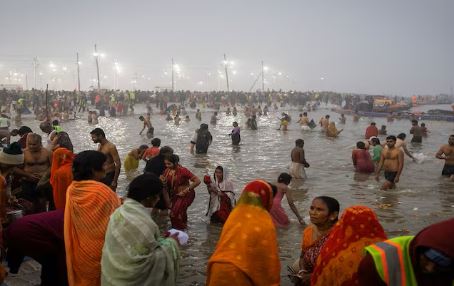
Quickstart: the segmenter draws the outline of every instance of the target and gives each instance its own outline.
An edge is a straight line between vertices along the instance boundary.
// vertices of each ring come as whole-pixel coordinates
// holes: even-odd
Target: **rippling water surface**
[[[220,111],[218,125],[209,127],[214,139],[207,156],[194,156],[189,153],[189,141],[200,122],[195,119],[193,110],[188,110],[191,119],[189,123],[182,122],[180,127],[166,121],[164,116],[152,115],[152,122],[155,129],[155,136],[162,140],[161,146],[170,145],[180,157],[182,165],[188,168],[201,178],[206,172],[212,173],[218,164],[228,168],[238,195],[247,181],[257,178],[275,181],[279,173],[287,171],[290,160],[289,155],[296,139],[301,138],[305,140],[306,157],[311,166],[307,171],[308,179],[295,187],[296,206],[308,222],[308,207],[315,196],[328,195],[336,198],[340,201],[342,209],[349,206],[360,204],[369,206],[375,210],[388,235],[394,236],[416,232],[426,225],[454,216],[454,184],[439,176],[444,162],[433,157],[441,144],[446,144],[450,134],[454,134],[454,124],[447,122],[425,122],[431,133],[420,146],[408,146],[412,152],[428,155],[422,164],[417,164],[406,158],[403,174],[396,190],[384,192],[378,189],[383,180],[376,182],[372,176],[355,174],[351,161],[351,151],[357,141],[363,138],[365,129],[373,119],[363,118],[357,123],[353,123],[349,115],[345,126],[337,125],[344,130],[337,139],[326,138],[319,130],[306,132],[301,131],[296,123],[299,112],[295,110],[281,109],[264,117],[258,117],[259,130],[253,131],[245,129],[246,118],[241,114],[233,118]],[[182,249],[183,256],[178,285],[204,285],[207,261],[215,246],[221,230],[220,226],[210,225],[208,218],[204,216],[207,208],[208,195],[203,183],[196,190],[196,198],[189,210],[189,228],[190,244]],[[150,144],[149,140],[138,134],[142,127],[137,115],[124,118],[100,118],[98,126],[104,129],[108,139],[116,145],[123,161],[128,152],[142,144]],[[278,240],[280,249],[282,285],[290,285],[286,275],[286,266],[299,256],[299,246],[302,230],[284,199],[283,205],[292,222],[288,228],[278,230]],[[63,128],[70,134],[77,152],[88,149],[96,149],[96,145],[91,141],[89,133],[95,126],[87,124],[85,114],[82,119],[62,124]],[[384,118],[375,118],[378,127],[383,124],[388,125],[388,134],[407,133],[412,124],[407,120],[386,123]],[[240,122],[242,140],[239,147],[232,147],[229,135],[233,121]],[[287,132],[277,131],[279,124],[279,114],[284,111],[289,112],[293,119]],[[129,181],[140,172],[126,175],[123,169],[120,176],[118,192],[123,194]],[[322,115],[329,114],[335,121],[340,116],[326,109],[321,109],[308,115],[317,122]],[[35,131],[39,130],[37,121],[23,120]],[[201,121],[208,123],[212,112],[205,111]],[[136,113],[144,112],[143,106],[137,106]],[[145,166],[142,161],[139,171]]]

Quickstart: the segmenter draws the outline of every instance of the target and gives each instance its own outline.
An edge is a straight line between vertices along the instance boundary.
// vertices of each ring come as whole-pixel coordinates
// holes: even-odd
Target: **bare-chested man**
[[[378,182],[380,172],[383,167],[384,169],[385,182],[380,189],[385,190],[392,189],[399,180],[403,168],[404,162],[404,153],[401,149],[396,147],[396,137],[392,135],[386,138],[386,142],[387,148],[383,149],[378,167],[376,171],[376,179]]]
[[[297,139],[295,142],[295,146],[292,150],[291,152],[291,156],[290,173],[293,178],[298,179],[306,179],[306,176],[304,168],[309,168],[310,166],[307,162],[305,158],[305,153],[303,148],[304,146],[304,140],[302,139]]]
[[[107,158],[105,165],[105,169],[106,175],[102,182],[108,186],[114,191],[116,191],[119,176],[121,167],[121,162],[116,146],[110,142],[106,139],[104,131],[100,128],[96,128],[90,132],[92,139],[94,143],[99,143],[98,147],[98,151],[99,151],[105,154]]]
[[[26,141],[26,147],[24,150],[24,169],[15,168],[15,174],[23,177],[21,182],[22,191],[17,197],[22,198],[34,203],[37,203],[40,196],[36,189],[39,181],[46,173],[50,167],[51,163],[50,154],[52,153],[42,146],[42,139],[40,135],[33,133],[28,133]]]
[[[454,134],[449,136],[448,144],[442,145],[439,150],[436,154],[436,158],[440,159],[445,160],[445,163],[442,172],[443,177],[444,176],[448,176],[453,182],[454,180]]]
[[[143,135],[142,134],[145,129],[147,129],[147,131],[146,135],[149,139],[153,137],[154,133],[154,128],[151,123],[150,114],[146,114],[148,115],[146,117],[142,116],[139,117],[140,120],[143,121],[143,127],[139,134],[139,135]]]

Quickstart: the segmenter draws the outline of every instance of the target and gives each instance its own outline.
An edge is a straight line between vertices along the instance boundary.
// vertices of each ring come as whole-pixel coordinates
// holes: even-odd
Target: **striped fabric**
[[[120,201],[116,194],[107,186],[99,182],[91,180],[84,181],[73,181],[67,190],[67,195],[64,224],[64,232],[68,278],[69,285],[93,286],[100,285],[101,268],[100,264],[105,235],[110,216],[120,205]]]

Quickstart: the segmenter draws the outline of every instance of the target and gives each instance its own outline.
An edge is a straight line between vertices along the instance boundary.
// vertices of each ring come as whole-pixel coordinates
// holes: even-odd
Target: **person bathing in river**
[[[179,230],[187,230],[187,210],[192,203],[195,197],[195,193],[194,189],[201,183],[199,178],[186,168],[179,164],[179,157],[174,154],[165,156],[164,162],[166,167],[166,169],[160,179],[170,193],[171,204],[170,211],[170,216],[172,227]]]
[[[240,132],[240,126],[239,128],[237,121],[233,122],[233,127],[234,127],[230,134],[232,142],[232,145],[239,145],[240,141],[241,141]]]
[[[411,143],[422,143],[422,138],[424,134],[423,129],[421,126],[420,127],[417,120],[412,120],[412,127],[410,130],[410,134],[413,134],[413,136],[411,140]]]
[[[329,237],[330,232],[338,220],[340,208],[339,202],[335,198],[324,196],[320,196],[313,199],[309,212],[311,224],[304,229],[301,242],[301,251],[300,258],[295,262],[291,268],[292,272],[291,279],[297,285],[309,286],[311,281],[311,275],[314,269],[318,257]]]
[[[375,169],[374,165],[371,159],[370,153],[369,152],[366,148],[365,143],[361,141],[360,141],[356,143],[357,149],[353,150],[352,153],[352,160],[356,171],[360,173],[373,173]]]
[[[139,135],[143,135],[142,134],[145,129],[147,129],[146,135],[149,139],[153,137],[154,132],[154,128],[151,123],[150,117],[150,113],[149,115],[148,113],[146,117],[142,116],[139,117],[139,120],[143,122],[143,127],[139,134]]]
[[[210,196],[209,202],[208,209],[206,216],[210,217],[210,221],[213,223],[220,223],[224,224],[235,205],[235,197],[234,188],[233,184],[229,178],[227,169],[221,166],[217,166],[215,170],[214,174],[212,178],[208,175],[204,177],[204,183],[206,184],[208,192]]]
[[[106,157],[106,166],[105,168],[106,176],[100,181],[110,187],[115,193],[116,189],[121,168],[121,162],[116,146],[110,142],[106,139],[104,131],[100,128],[96,128],[90,132],[93,143],[99,143],[98,147],[98,151],[102,152]]]
[[[26,149],[24,151],[24,166],[23,170],[18,168],[15,169],[15,174],[23,177],[22,184],[22,192],[16,197],[22,198],[34,204],[34,209],[31,211],[44,211],[45,207],[42,200],[43,199],[37,191],[38,182],[48,170],[50,168],[51,162],[50,152],[42,146],[41,136],[31,132],[27,137]]]
[[[404,164],[404,154],[402,150],[396,146],[396,137],[391,135],[386,138],[386,143],[387,147],[382,151],[380,161],[376,171],[376,179],[378,182],[380,172],[383,167],[384,169],[385,183],[382,185],[381,190],[394,189],[395,185],[399,180]]]
[[[407,145],[405,141],[406,137],[406,134],[404,133],[400,133],[397,137],[395,145],[396,148],[401,148],[404,153],[414,161],[415,161],[415,159],[411,152],[407,149]]]
[[[191,148],[190,150],[192,154],[194,151],[194,146],[197,154],[206,154],[209,146],[212,142],[212,136],[208,129],[208,125],[204,123],[202,123],[199,128],[195,133],[190,143],[191,143]]]
[[[148,145],[142,145],[138,148],[134,149],[129,152],[124,161],[124,167],[126,172],[134,171],[138,169],[140,159],[142,159],[144,152],[148,149]]]
[[[338,130],[335,125],[335,122],[330,122],[327,130],[326,131],[326,135],[329,137],[333,137],[333,138],[338,136],[343,130],[343,129]]]
[[[378,133],[380,135],[387,135],[386,125],[381,125],[381,128]]]
[[[295,147],[292,149],[291,154],[290,174],[293,178],[298,179],[306,179],[307,177],[304,168],[309,168],[310,166],[308,162],[307,162],[305,158],[304,145],[304,140],[302,139],[297,139],[295,142]]]
[[[290,223],[289,219],[287,215],[281,205],[281,202],[284,196],[286,196],[289,206],[292,211],[298,219],[299,223],[304,226],[305,224],[303,217],[299,213],[294,203],[291,189],[287,187],[290,183],[292,178],[290,174],[286,173],[281,173],[278,178],[276,186],[277,188],[277,192],[273,200],[273,204],[271,209],[270,214],[274,223],[276,227],[287,227]]]
[[[443,160],[445,160],[445,163],[442,172],[442,176],[446,176],[450,178],[453,182],[454,180],[454,135],[450,135],[448,142],[448,144],[441,146],[439,150],[436,154],[436,158]]]

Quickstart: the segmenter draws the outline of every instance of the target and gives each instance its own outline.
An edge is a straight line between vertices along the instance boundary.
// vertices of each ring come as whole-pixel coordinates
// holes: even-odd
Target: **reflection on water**
[[[162,144],[171,146],[180,157],[182,164],[201,177],[208,171],[211,175],[218,164],[228,168],[238,194],[247,181],[257,178],[263,178],[269,181],[275,181],[280,172],[288,171],[290,152],[296,139],[301,138],[305,140],[306,157],[311,166],[306,172],[308,177],[306,181],[293,181],[292,186],[295,190],[296,205],[308,222],[308,207],[315,196],[322,195],[333,196],[339,200],[342,208],[356,204],[367,205],[374,209],[388,234],[392,236],[415,232],[428,224],[454,216],[454,183],[448,181],[440,176],[443,162],[433,157],[441,144],[447,143],[448,136],[453,133],[453,123],[441,122],[425,122],[431,132],[421,145],[409,145],[410,151],[427,155],[423,164],[417,164],[406,158],[403,174],[396,190],[380,191],[379,187],[383,180],[377,182],[372,175],[356,174],[351,163],[351,151],[357,141],[362,139],[371,119],[361,118],[359,122],[353,123],[351,117],[347,116],[347,125],[337,125],[344,130],[337,139],[326,138],[320,131],[303,131],[295,124],[299,111],[289,111],[293,119],[287,132],[277,131],[280,113],[287,110],[280,110],[258,118],[259,131],[245,130],[246,119],[242,114],[235,117],[219,113],[217,126],[209,125],[214,139],[207,155],[191,155],[189,151],[189,143],[194,132],[200,123],[190,111],[191,122],[183,122],[178,126],[165,120],[164,116],[152,115],[152,122],[155,128],[155,136],[161,138]],[[179,285],[203,285],[205,280],[205,272],[207,261],[215,246],[222,227],[208,224],[209,219],[204,216],[207,208],[208,195],[203,184],[196,189],[196,198],[188,213],[190,244],[184,248]],[[143,144],[150,144],[150,140],[143,136],[138,135],[142,127],[137,115],[125,118],[100,118],[98,126],[88,125],[84,116],[79,120],[61,124],[73,140],[76,152],[96,148],[88,133],[96,126],[104,129],[108,139],[116,144],[122,160],[131,149]],[[282,285],[290,285],[285,275],[286,264],[292,262],[298,255],[302,229],[297,222],[286,201],[282,204],[293,223],[287,228],[278,230],[278,236],[282,266]],[[396,121],[388,124],[384,118],[373,118],[377,125],[388,125],[388,134],[407,133],[411,125],[408,120]],[[229,134],[232,128],[232,121],[237,121],[241,128],[241,142],[239,146],[232,146]],[[120,173],[118,192],[124,193],[128,182],[144,168],[143,161],[138,172],[130,174]],[[308,113],[317,123],[321,116],[330,113],[332,120],[338,121],[339,115],[326,110]],[[24,120],[34,131],[38,130],[36,121]],[[157,218],[158,222],[163,227],[168,226],[168,219]],[[203,117],[207,123],[212,112],[205,112]],[[146,111],[143,107],[135,109],[137,113]]]

